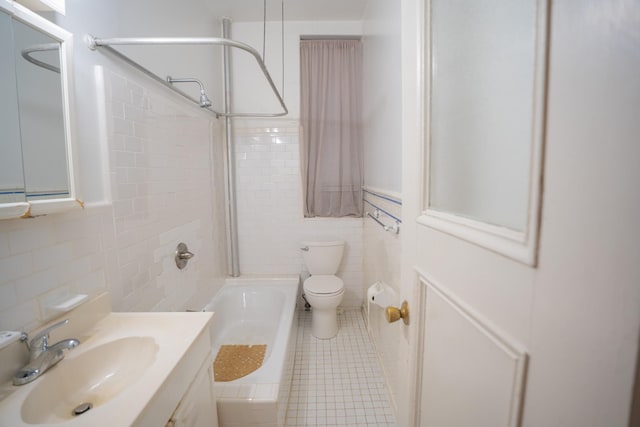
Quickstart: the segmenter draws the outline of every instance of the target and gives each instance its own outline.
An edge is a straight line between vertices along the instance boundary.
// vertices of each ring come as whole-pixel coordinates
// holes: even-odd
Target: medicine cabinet
[[[61,211],[81,206],[77,198],[73,164],[71,51],[72,35],[24,7],[11,1],[0,0],[0,127],[2,134],[0,141],[0,219],[37,216]]]

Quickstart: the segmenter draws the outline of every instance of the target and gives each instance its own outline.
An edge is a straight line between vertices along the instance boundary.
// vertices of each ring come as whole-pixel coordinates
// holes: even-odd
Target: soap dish
[[[84,294],[76,294],[64,293],[62,294],[52,295],[44,301],[42,301],[42,306],[44,317],[48,318],[65,313],[75,308],[88,299],[88,295]]]

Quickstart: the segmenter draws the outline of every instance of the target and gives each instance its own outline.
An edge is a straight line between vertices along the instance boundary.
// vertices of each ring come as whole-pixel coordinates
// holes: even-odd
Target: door
[[[456,2],[471,18],[461,24],[472,36],[465,41],[458,31],[437,35],[457,45],[431,45],[434,28],[454,25],[442,7],[445,1],[403,1],[404,133],[403,183],[406,215],[403,246],[403,278],[413,285],[413,368],[416,374],[414,425],[439,427],[460,426],[625,426],[629,423],[640,323],[640,208],[639,173],[640,99],[640,34],[630,13],[640,11],[640,2],[589,1],[563,2]],[[527,200],[526,223],[540,225],[532,238],[533,257],[518,255],[479,232],[496,234],[495,226],[513,230],[519,223],[504,224],[478,211],[464,211],[464,207],[479,199],[479,192],[458,191],[455,203],[433,203],[434,177],[442,172],[443,163],[433,164],[433,152],[425,142],[442,129],[432,122],[441,111],[487,110],[486,98],[466,94],[487,84],[475,75],[461,75],[440,97],[433,85],[433,58],[439,66],[461,60],[439,56],[438,47],[448,47],[460,56],[465,43],[479,43],[478,38],[489,39],[489,46],[499,48],[489,37],[499,28],[486,19],[510,20],[527,3],[534,15],[535,44],[533,81],[541,61],[544,81],[540,121],[530,119],[532,138],[540,131],[540,170],[528,169],[529,182],[541,182],[543,186],[528,185],[518,200]],[[445,178],[452,181],[481,161],[483,150],[469,157],[460,152],[449,155],[449,159],[468,159],[459,171]],[[503,73],[501,60],[509,56],[507,46],[498,60],[483,67],[466,66],[466,73]],[[535,113],[541,102],[535,96],[529,109],[513,104],[511,113]],[[507,26],[502,37],[524,40],[528,37]],[[483,117],[496,127],[505,126],[503,115]],[[489,208],[500,215],[507,209],[497,197]],[[453,124],[470,129],[471,112]],[[460,217],[454,227],[446,224],[449,215]],[[424,52],[425,68],[414,52]],[[517,8],[503,15],[507,4]],[[532,211],[532,199],[540,203]],[[505,171],[502,180],[511,180]]]
[[[213,372],[213,362],[209,356],[203,364],[198,373],[173,414],[166,427],[218,427],[218,422],[216,400],[214,391]]]

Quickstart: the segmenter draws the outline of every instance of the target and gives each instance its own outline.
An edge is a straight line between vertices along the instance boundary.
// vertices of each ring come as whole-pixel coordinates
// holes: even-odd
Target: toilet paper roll
[[[396,299],[396,295],[394,290],[389,286],[379,281],[369,287],[367,291],[367,299],[369,304],[373,304],[384,308],[395,303]]]

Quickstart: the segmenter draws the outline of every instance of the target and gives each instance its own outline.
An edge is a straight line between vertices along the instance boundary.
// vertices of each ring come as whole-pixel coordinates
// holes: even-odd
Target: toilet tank
[[[311,275],[332,275],[336,273],[339,267],[343,253],[344,241],[330,241],[318,242],[306,241],[302,243],[302,251],[304,262],[308,270]]]

